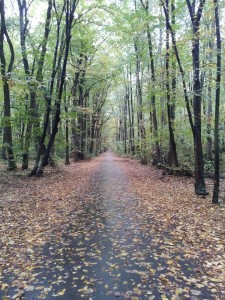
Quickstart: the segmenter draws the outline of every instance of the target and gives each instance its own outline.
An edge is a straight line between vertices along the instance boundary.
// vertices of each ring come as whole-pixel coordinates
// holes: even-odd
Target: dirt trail
[[[12,223],[18,234],[4,232],[3,247],[5,251],[0,262],[3,266],[0,281],[2,285],[0,296],[4,299],[86,299],[93,300],[130,299],[134,300],[149,299],[225,299],[224,262],[224,212],[210,205],[208,200],[193,197],[193,184],[190,179],[178,179],[171,176],[162,177],[160,171],[140,165],[136,162],[122,159],[108,152],[93,160],[79,164],[74,164],[64,171],[51,177],[51,186],[47,176],[40,181],[29,179],[33,184],[33,194],[27,189],[27,202],[19,214],[12,210],[16,206],[8,206],[7,211],[19,218]],[[46,184],[44,192],[38,193],[39,184]],[[10,222],[4,222],[5,229],[10,228]],[[22,203],[26,200],[21,196]],[[33,197],[31,202],[29,195]]]

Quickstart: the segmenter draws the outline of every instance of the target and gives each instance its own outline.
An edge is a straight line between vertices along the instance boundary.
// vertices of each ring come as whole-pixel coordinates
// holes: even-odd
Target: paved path
[[[188,288],[185,296],[185,283],[188,276],[193,276],[195,265],[194,261],[177,260],[177,268],[172,270],[168,273],[169,264],[173,256],[160,246],[160,236],[153,236],[149,234],[152,222],[148,214],[140,216],[140,210],[141,202],[136,195],[128,191],[130,184],[126,175],[120,164],[112,153],[108,152],[102,156],[101,163],[92,176],[85,193],[81,193],[79,199],[82,209],[73,212],[73,223],[68,226],[58,244],[46,244],[43,250],[39,268],[33,271],[35,280],[30,285],[23,296],[26,299],[53,299],[78,300],[83,299],[96,300],[129,299],[135,300],[142,299],[213,299],[208,290],[202,289],[190,291],[191,287]],[[165,278],[165,268],[168,272]],[[87,202],[92,204],[87,207]],[[164,242],[167,237],[163,236]],[[176,277],[173,276],[176,271]]]

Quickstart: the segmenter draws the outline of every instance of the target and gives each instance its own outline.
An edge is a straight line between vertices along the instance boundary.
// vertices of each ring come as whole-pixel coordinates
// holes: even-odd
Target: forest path
[[[136,161],[125,160],[107,152],[91,162],[84,162],[85,170],[80,170],[82,178],[76,177],[73,182],[76,187],[72,192],[73,180],[61,175],[62,182],[58,181],[59,186],[54,186],[56,196],[70,179],[70,194],[54,201],[50,189],[47,198],[52,204],[48,207],[46,202],[35,212],[43,216],[37,220],[33,213],[33,222],[39,231],[30,245],[32,236],[26,237],[26,250],[23,254],[26,265],[10,266],[5,275],[0,293],[3,299],[69,299],[109,300],[117,298],[137,300],[146,299],[225,299],[224,264],[224,239],[219,235],[221,227],[218,231],[209,228],[217,218],[217,228],[224,225],[221,212],[212,207],[206,201],[205,205],[211,212],[210,216],[203,208],[203,198],[195,198],[191,189],[193,182],[189,179],[178,179],[171,176],[161,176],[161,171],[139,165]],[[20,258],[20,249],[18,245],[16,257]],[[189,206],[194,200],[197,205]],[[24,244],[20,241],[22,249]]]

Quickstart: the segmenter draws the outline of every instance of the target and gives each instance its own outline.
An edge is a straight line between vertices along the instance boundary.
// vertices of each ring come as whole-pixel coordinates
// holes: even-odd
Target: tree
[[[168,122],[169,134],[169,145],[168,162],[170,166],[173,166],[178,167],[178,162],[174,132],[174,121],[175,117],[174,108],[174,102],[173,104],[174,98],[173,100],[171,96],[170,79],[170,53],[169,34],[169,30],[170,30],[168,22],[166,22],[166,31],[167,29],[166,36],[166,87],[167,107]],[[172,82],[173,90],[174,92],[176,81],[176,80],[173,76]],[[166,8],[169,16],[169,2],[170,1],[166,0]],[[174,3],[172,3],[172,11],[174,14]],[[173,19],[174,21],[174,17],[173,15]]]
[[[200,80],[200,72],[199,49],[200,43],[199,30],[200,22],[205,1],[201,1],[198,10],[195,14],[195,5],[191,5],[190,1],[186,0],[187,4],[191,18],[192,24],[193,33],[192,48],[193,72],[193,101],[194,121],[193,123],[192,116],[190,106],[190,102],[188,97],[187,86],[185,80],[184,71],[180,59],[177,47],[176,42],[174,31],[169,21],[169,18],[167,10],[163,1],[162,2],[167,24],[172,36],[172,40],[174,47],[176,57],[182,77],[183,88],[184,92],[185,99],[190,125],[191,125],[194,142],[195,171],[195,190],[196,194],[201,195],[205,195],[207,194],[205,186],[204,175],[204,167],[203,154],[201,134],[201,106],[202,98]]]
[[[9,88],[11,73],[13,68],[15,55],[13,45],[7,31],[5,17],[5,7],[4,0],[0,0],[0,5],[1,25],[0,32],[0,51],[1,73],[3,87],[4,105],[4,114],[5,122],[4,127],[3,142],[7,152],[8,162],[8,169],[13,171],[16,167],[16,163],[15,163],[13,146],[12,137],[11,114],[11,109],[10,86]],[[5,38],[9,48],[10,52],[10,61],[7,69],[7,64],[6,59],[4,43],[4,38]]]
[[[217,204],[219,203],[219,192],[220,170],[220,161],[219,140],[219,127],[220,105],[220,96],[221,74],[221,44],[220,25],[219,18],[218,1],[214,0],[215,19],[216,29],[217,51],[217,64],[216,89],[215,110],[215,117],[214,138],[214,169],[215,167],[214,176],[214,188],[213,192],[212,203]]]
[[[32,130],[34,127],[36,135],[39,127],[38,116],[38,105],[36,99],[37,89],[38,83],[42,84],[43,76],[43,69],[47,48],[47,44],[50,31],[50,26],[52,6],[52,0],[48,0],[48,5],[43,40],[41,44],[41,48],[40,55],[37,62],[37,72],[34,68],[35,62],[36,64],[35,57],[31,68],[27,52],[27,43],[26,41],[28,33],[28,26],[29,22],[28,15],[28,6],[26,0],[16,0],[18,1],[20,21],[20,41],[22,58],[23,62],[24,70],[29,91],[30,103],[27,113],[28,117],[24,146],[22,169],[27,169],[29,162],[29,151],[31,142]],[[39,141],[35,135],[36,143],[37,147],[39,147]],[[36,77],[35,74],[35,70],[36,72]]]
[[[147,37],[148,49],[150,64],[150,72],[151,72],[150,76],[151,80],[150,85],[151,93],[151,97],[150,101],[152,109],[151,115],[154,139],[155,141],[155,149],[156,155],[154,155],[155,157],[155,164],[159,163],[161,160],[161,154],[160,147],[158,139],[158,124],[157,120],[156,101],[156,93],[155,89],[156,83],[156,74],[154,57],[152,40],[151,31],[149,24],[149,22],[148,21],[146,27]],[[149,0],[146,0],[146,4],[141,0],[140,0],[142,5],[144,9],[145,15],[149,16]]]
[[[55,104],[55,116],[54,116],[52,132],[50,136],[48,144],[42,160],[39,165],[37,169],[36,175],[38,176],[42,175],[45,167],[47,166],[50,153],[54,143],[55,137],[57,133],[58,129],[58,125],[60,121],[61,105],[61,100],[62,98],[64,85],[66,77],[67,63],[69,52],[71,37],[71,31],[73,27],[74,22],[74,14],[77,6],[78,0],[67,0],[66,2],[65,13],[66,22],[65,33],[65,47],[62,65],[60,77],[60,81],[57,100]]]
[[[128,84],[127,89],[127,98],[129,117],[130,136],[130,146],[131,152],[134,156],[135,152],[135,137],[134,118],[134,110],[133,95],[132,82],[131,65],[130,65],[127,70],[127,80]]]
[[[195,13],[195,1],[191,4],[190,0],[186,0],[186,1],[191,19],[192,25],[193,34],[192,47],[193,73],[193,100],[194,122],[194,145],[195,167],[195,190],[196,194],[201,195],[207,195],[205,184],[204,175],[204,167],[203,154],[201,132],[201,110],[202,96],[201,89],[202,89],[200,81],[200,58],[199,54],[200,40],[200,36],[199,32],[200,28],[200,23],[205,3],[205,0],[201,0],[198,9]]]
[[[57,8],[55,0],[53,0],[53,5],[56,16],[56,37],[55,46],[53,52],[53,58],[51,71],[50,84],[48,89],[45,94],[46,104],[46,110],[42,132],[39,142],[39,145],[37,155],[35,161],[35,163],[30,175],[35,175],[38,169],[39,164],[41,163],[41,159],[45,153],[46,150],[45,141],[47,134],[48,131],[50,127],[50,117],[52,109],[52,101],[54,90],[57,72],[60,68],[61,62],[63,56],[64,42],[63,37],[64,39],[64,29],[61,33],[61,25],[64,12],[65,8],[65,2],[62,7],[60,13]],[[61,34],[61,40],[60,39],[60,32]],[[61,48],[60,45],[60,41],[61,43]]]

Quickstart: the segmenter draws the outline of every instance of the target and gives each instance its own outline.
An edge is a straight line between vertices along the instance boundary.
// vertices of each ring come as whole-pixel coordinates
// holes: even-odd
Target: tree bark
[[[64,89],[64,98],[65,114],[66,121],[65,128],[65,140],[66,144],[65,151],[65,163],[66,165],[70,164],[69,155],[70,151],[69,150],[69,126],[68,111],[69,101],[67,101],[67,93],[66,84],[65,82]]]
[[[221,45],[220,24],[219,19],[218,4],[218,0],[214,0],[215,20],[216,28],[217,50],[217,70],[216,85],[216,89],[215,110],[215,118],[214,139],[214,152],[215,150],[214,159],[214,188],[213,192],[212,203],[217,204],[219,203],[219,192],[220,170],[219,137],[219,121],[220,111],[219,113],[220,105],[220,95],[221,73]]]
[[[4,116],[6,120],[6,124],[4,126],[3,136],[3,140],[4,146],[6,150],[8,162],[8,170],[12,170],[16,169],[16,165],[14,155],[12,136],[11,115],[11,104],[10,93],[9,82],[14,62],[14,56],[15,58],[13,46],[8,34],[6,26],[5,19],[4,0],[0,0],[0,14],[1,18],[0,25],[1,23],[0,34],[0,52],[1,74],[3,87],[4,107]],[[4,39],[5,37],[10,50],[10,61],[7,69],[7,64],[5,54],[4,45]]]
[[[33,127],[36,135],[35,137],[37,149],[40,147],[39,142],[40,138],[37,133],[39,130],[38,113],[38,109],[36,101],[37,82],[42,83],[43,77],[42,73],[44,64],[45,57],[47,49],[46,48],[50,31],[50,26],[52,6],[52,0],[48,0],[48,6],[43,40],[41,46],[41,52],[40,56],[38,60],[38,65],[36,77],[36,83],[33,77],[33,72],[30,68],[28,59],[26,45],[27,29],[29,21],[27,17],[28,8],[27,5],[26,0],[18,0],[19,11],[20,15],[20,40],[21,50],[24,68],[25,73],[29,91],[30,101],[30,106],[28,109],[28,118],[26,131],[24,143],[24,147],[22,165],[22,169],[27,169],[29,162],[29,153],[32,134]]]
[[[128,150],[127,145],[128,134],[127,129],[127,121],[128,105],[128,96],[127,89],[125,86],[124,106],[123,112],[124,114],[124,121],[123,119],[124,123],[124,154],[127,154]]]
[[[36,174],[36,176],[40,176],[43,174],[45,166],[47,165],[51,150],[53,146],[56,135],[58,131],[58,125],[60,121],[61,105],[61,101],[63,93],[63,89],[66,77],[67,62],[68,58],[71,38],[71,33],[76,6],[78,2],[78,0],[68,0],[66,3],[66,33],[65,50],[63,60],[61,75],[61,79],[55,109],[55,113],[53,126],[52,131],[45,153],[41,162],[38,167]]]
[[[30,96],[30,106],[28,109],[27,113],[28,117],[27,121],[26,132],[24,140],[24,146],[22,158],[22,169],[24,170],[28,168],[29,160],[29,150],[31,141],[32,131],[33,126],[36,118],[36,103],[35,99],[36,97],[35,84],[32,80],[32,76],[28,60],[27,54],[26,43],[27,29],[29,21],[28,22],[27,13],[28,10],[26,0],[18,0],[19,11],[20,21],[20,42],[22,58],[24,69],[25,74]]]
[[[209,161],[213,161],[213,156],[212,151],[213,143],[211,135],[212,133],[212,125],[211,127],[212,119],[212,76],[213,76],[212,72],[212,68],[209,69],[208,80],[207,96],[208,100],[207,107],[207,113],[206,111],[207,117],[207,122],[206,126],[207,134],[206,153],[207,160]],[[209,50],[210,48],[209,55],[209,59],[208,61],[210,65],[212,65],[213,57],[212,53],[213,51],[213,43],[211,39],[209,42]]]
[[[204,6],[206,0],[201,0],[196,14],[189,0],[186,1],[191,19],[193,32],[192,50],[193,70],[193,99],[194,121],[194,145],[195,167],[195,190],[196,194],[201,195],[206,195],[208,194],[206,190],[204,176],[204,167],[203,154],[201,134],[201,118],[202,88],[200,82],[200,56],[199,52],[200,46],[200,39],[199,34],[200,22]]]
[[[138,45],[138,39],[136,38],[135,37],[134,46],[136,58],[136,92],[138,108],[137,115],[139,139],[139,150],[140,148],[139,154],[141,161],[142,164],[146,164],[147,159],[146,156],[146,143],[145,128],[144,124],[142,108],[143,102],[142,88],[140,75],[141,71],[140,56]]]
[[[151,33],[149,23],[147,23],[146,28],[147,35],[148,49],[150,62],[151,80],[151,102],[152,112],[150,113],[153,125],[153,137],[155,141],[155,151],[156,155],[154,155],[153,162],[155,164],[159,163],[161,159],[161,154],[160,147],[158,139],[158,126],[156,110],[156,96],[155,92],[156,78],[155,66],[154,59],[152,41]],[[141,0],[141,3],[145,11],[146,15],[149,15],[149,0],[147,0],[145,4],[144,4],[143,0]]]
[[[39,141],[39,147],[35,161],[34,167],[33,168],[30,174],[32,176],[36,175],[37,170],[40,163],[41,163],[41,159],[44,154],[46,150],[45,141],[50,125],[50,121],[51,107],[53,91],[55,83],[56,76],[62,60],[64,47],[64,30],[62,31],[61,38],[61,47],[59,47],[60,43],[60,29],[62,18],[65,8],[65,2],[63,6],[60,14],[57,13],[57,10],[55,0],[53,0],[53,2],[54,10],[57,16],[57,26],[56,43],[54,51],[52,68],[51,73],[51,78],[49,90],[47,91],[45,96],[46,100],[46,111],[44,120],[44,124],[41,137]]]
[[[182,84],[184,95],[185,102],[188,115],[188,117],[192,132],[194,138],[195,133],[194,128],[194,127],[190,105],[190,99],[189,101],[187,86],[185,78],[185,73],[181,62],[180,57],[177,46],[176,38],[175,33],[170,23],[170,22],[167,10],[165,6],[165,4],[163,0],[161,0],[161,4],[162,3],[167,25],[170,31],[173,47],[174,52],[178,65],[179,69],[182,79]]]
[[[176,144],[174,134],[174,113],[173,108],[174,106],[171,99],[170,79],[170,75],[169,71],[170,65],[169,66],[170,60],[170,55],[169,34],[169,27],[167,22],[166,27],[166,55],[166,86],[167,106],[168,123],[169,135],[169,147],[168,160],[169,166],[173,166],[177,167],[178,165],[178,161],[176,148]],[[169,0],[166,0],[166,7],[169,15]]]

